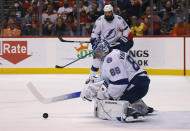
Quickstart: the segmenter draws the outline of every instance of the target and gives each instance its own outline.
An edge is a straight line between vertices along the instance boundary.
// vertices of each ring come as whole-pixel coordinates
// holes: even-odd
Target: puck
[[[47,119],[48,117],[48,113],[43,113],[43,118]]]

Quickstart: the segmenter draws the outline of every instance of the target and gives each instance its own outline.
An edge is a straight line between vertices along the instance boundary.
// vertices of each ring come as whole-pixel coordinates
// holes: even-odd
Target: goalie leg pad
[[[131,107],[129,102],[127,101],[121,101],[105,100],[96,100],[95,103],[94,109],[94,113],[95,117],[105,120],[118,120],[122,122],[128,122],[135,121],[144,120],[144,119],[143,115],[138,112],[133,108]]]
[[[130,103],[127,101],[121,101],[105,100],[96,100],[95,103],[94,109],[94,113],[95,117],[97,117],[101,119],[108,120],[117,120],[117,118],[123,116],[124,112],[125,112],[127,107],[128,107]]]

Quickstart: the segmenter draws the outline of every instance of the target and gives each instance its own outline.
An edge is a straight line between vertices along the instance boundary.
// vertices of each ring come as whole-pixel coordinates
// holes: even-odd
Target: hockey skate
[[[129,122],[133,122],[140,121],[144,120],[144,116],[138,112],[133,108],[132,107],[128,107],[124,113],[121,117],[122,118],[118,118],[119,121],[128,123]]]
[[[150,107],[148,107],[148,109],[146,110],[148,110],[147,114],[153,113],[154,112],[154,108]]]
[[[132,109],[133,108],[138,112],[145,116],[146,115],[147,115],[154,112],[154,108],[147,106],[143,100],[140,100],[132,104],[131,105]]]

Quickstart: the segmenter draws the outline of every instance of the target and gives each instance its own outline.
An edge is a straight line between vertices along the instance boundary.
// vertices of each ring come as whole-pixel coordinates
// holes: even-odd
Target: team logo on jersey
[[[78,53],[77,57],[80,58],[91,52],[92,52],[92,50],[88,50],[89,46],[89,43],[85,44],[86,43],[80,43],[80,47],[74,47],[75,49]],[[92,53],[91,55],[89,55],[87,56],[92,57]]]
[[[112,62],[112,58],[110,57],[108,57],[106,61],[108,62],[106,63],[111,63]]]
[[[109,40],[115,37],[116,35],[116,30],[114,28],[110,30],[105,34],[105,39],[108,40]]]
[[[27,41],[0,41],[0,57],[1,57],[10,62],[14,64],[16,64],[31,56],[32,55],[28,55],[27,50],[28,50],[27,47]]]

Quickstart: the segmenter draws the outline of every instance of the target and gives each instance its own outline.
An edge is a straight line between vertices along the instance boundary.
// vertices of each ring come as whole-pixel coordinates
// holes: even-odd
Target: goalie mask
[[[109,22],[111,22],[114,18],[113,9],[112,5],[108,4],[110,5],[105,5],[104,8],[104,18]]]
[[[109,43],[106,41],[97,40],[95,43],[94,47],[93,48],[93,52],[95,57],[98,58],[102,59],[103,58],[108,54],[110,50]]]

